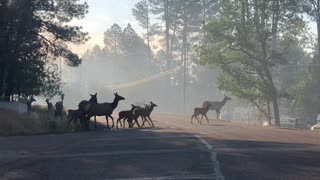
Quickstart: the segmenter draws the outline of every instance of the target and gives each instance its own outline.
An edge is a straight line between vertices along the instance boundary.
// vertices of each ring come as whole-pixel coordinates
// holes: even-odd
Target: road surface
[[[316,132],[295,130],[255,127],[224,121],[210,120],[210,125],[204,120],[202,125],[195,123],[191,126],[189,117],[185,116],[166,114],[154,114],[153,117],[156,128],[143,128],[103,130],[102,128],[88,132],[73,133],[53,135],[5,137],[0,137],[0,179],[10,180],[23,179],[35,180],[40,179],[91,179],[95,180],[114,179],[220,179],[270,180],[285,179],[292,180],[319,179],[320,169],[320,134]],[[98,119],[100,123],[105,123],[103,119]]]

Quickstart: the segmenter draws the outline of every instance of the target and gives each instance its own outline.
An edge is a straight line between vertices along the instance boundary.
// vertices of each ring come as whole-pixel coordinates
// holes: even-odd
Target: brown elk
[[[85,100],[80,102],[78,106],[81,111],[86,115],[86,121],[89,122],[90,118],[93,116],[106,116],[107,128],[110,129],[108,121],[108,117],[110,117],[112,120],[112,129],[114,126],[114,120],[112,116],[111,115],[113,111],[118,105],[119,101],[124,100],[125,100],[125,98],[119,95],[117,94],[119,93],[114,93],[115,97],[112,103],[100,103],[96,104],[90,103],[91,102]],[[89,124],[87,122],[86,126],[87,130],[89,128]]]
[[[191,124],[193,124],[192,120],[194,119],[192,118],[196,118],[201,125],[202,121],[203,116],[206,118],[208,123],[209,123],[209,121],[207,115],[206,115],[209,110],[209,109],[211,105],[209,104],[207,104],[206,107],[199,108],[199,107],[194,108],[194,112],[192,116],[191,117]],[[201,115],[202,115],[201,120],[201,121],[199,121],[198,116]]]

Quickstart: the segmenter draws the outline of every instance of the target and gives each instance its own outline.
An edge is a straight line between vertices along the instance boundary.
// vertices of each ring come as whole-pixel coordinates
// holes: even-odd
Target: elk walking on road
[[[203,102],[202,106],[203,108],[207,106],[207,105],[211,105],[210,106],[209,110],[214,110],[216,111],[217,119],[219,119],[220,113],[220,112],[222,108],[226,103],[229,100],[233,100],[230,97],[226,96],[223,97],[225,98],[221,101],[207,101]]]

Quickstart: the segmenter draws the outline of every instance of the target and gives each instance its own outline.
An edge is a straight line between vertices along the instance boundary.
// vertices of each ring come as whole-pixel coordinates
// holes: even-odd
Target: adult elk
[[[110,129],[108,121],[108,117],[110,117],[112,120],[112,129],[114,126],[114,120],[112,116],[111,115],[113,111],[118,105],[119,101],[124,100],[126,99],[116,93],[114,93],[115,97],[112,103],[107,103],[109,102],[103,103],[99,103],[95,104],[85,100],[80,102],[78,106],[81,111],[86,115],[86,119],[88,123],[90,119],[93,116],[106,116],[107,128]],[[89,128],[88,126],[87,124],[87,128]]]
[[[209,110],[214,110],[216,111],[217,117],[219,120],[220,112],[220,111],[225,104],[228,100],[233,100],[230,97],[226,96],[223,97],[225,98],[221,101],[207,101],[203,102],[202,106],[203,108],[208,106],[206,105],[210,105]]]

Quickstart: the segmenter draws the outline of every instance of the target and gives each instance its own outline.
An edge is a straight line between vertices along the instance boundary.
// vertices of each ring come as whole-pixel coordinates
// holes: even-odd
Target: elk
[[[99,103],[95,104],[85,100],[80,102],[78,106],[81,111],[86,115],[86,118],[87,122],[89,122],[90,118],[93,116],[106,116],[107,128],[110,129],[108,121],[108,117],[110,117],[112,120],[112,129],[114,126],[114,120],[112,116],[111,115],[113,111],[118,105],[119,101],[124,100],[125,100],[125,98],[119,95],[117,94],[119,93],[114,93],[115,97],[113,102],[111,103]],[[87,124],[87,128],[89,128],[88,125],[88,123]]]
[[[138,119],[141,115],[142,120],[144,120],[143,116],[145,112],[146,108],[141,107],[139,106],[135,106],[135,109],[133,113],[133,116],[132,116],[127,120],[129,124],[129,127],[133,127],[136,122],[139,128],[140,126],[139,122],[138,124]]]
[[[72,109],[70,109],[66,112],[68,113],[68,117],[69,121],[68,120],[67,128],[69,128],[71,122],[73,121],[73,123],[77,126],[75,127],[79,127],[79,126],[76,122],[79,118],[82,122],[83,118],[84,115],[83,112],[78,109],[74,110]]]
[[[142,122],[142,127],[143,127],[145,122],[147,121],[149,124],[150,125],[152,125],[153,128],[154,126],[152,119],[150,117],[152,110],[153,112],[154,107],[157,107],[157,105],[151,101],[150,104],[151,105],[146,105],[146,107],[143,112],[142,114],[143,124]],[[151,124],[150,123],[151,121]]]
[[[207,101],[203,102],[202,107],[206,107],[209,103],[210,105],[209,111],[210,110],[215,110],[217,115],[217,119],[219,119],[220,113],[220,111],[225,104],[228,100],[233,100],[230,97],[226,96],[223,97],[225,98],[221,101]]]
[[[60,116],[62,119],[63,113],[63,102],[61,101],[59,101],[55,103],[55,117]]]
[[[117,130],[118,128],[118,123],[120,122],[121,127],[125,127],[125,120],[127,120],[129,124],[129,128],[131,125],[131,123],[133,119],[132,117],[134,116],[134,111],[137,107],[138,109],[138,107],[132,104],[131,103],[132,108],[130,110],[124,111],[120,111],[118,115],[119,115],[119,117],[117,121]],[[136,120],[136,122],[140,128],[140,126],[139,123]],[[123,119],[123,124],[122,126],[121,119]]]
[[[93,94],[95,95],[90,94],[91,98],[89,99],[89,103],[98,104],[97,97],[97,93]],[[96,123],[96,116],[94,116],[94,127],[97,128]]]
[[[206,115],[209,110],[210,106],[211,106],[210,104],[206,104],[206,107],[202,107],[200,108],[198,107],[194,108],[194,112],[192,116],[191,117],[191,124],[193,124],[192,120],[194,119],[192,118],[196,118],[201,125],[202,121],[203,116],[205,116],[205,119],[206,117],[208,124],[209,122],[207,115]],[[202,115],[201,120],[201,121],[199,121],[198,116],[198,115]]]
[[[32,103],[36,101],[33,97],[34,96],[30,96],[30,97],[26,102],[28,112],[30,112],[31,111]]]
[[[47,104],[47,108],[49,112],[52,112],[53,104],[49,101],[51,100],[47,99],[45,101]]]

